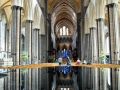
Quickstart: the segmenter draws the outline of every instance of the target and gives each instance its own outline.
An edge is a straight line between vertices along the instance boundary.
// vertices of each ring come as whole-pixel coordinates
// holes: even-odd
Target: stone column
[[[36,29],[33,29],[31,35],[32,33],[32,53],[31,51],[32,55],[31,53],[32,62],[30,63],[35,64],[36,60]],[[31,90],[36,90],[36,68],[32,68],[31,71]]]
[[[94,27],[90,28],[91,31],[90,32],[92,36],[91,36],[92,50],[92,58],[93,62],[97,63],[98,61],[97,47],[97,29]],[[93,90],[99,90],[99,88],[98,85],[99,87],[98,82],[98,69],[97,68],[94,68],[92,69],[93,73]]]
[[[47,69],[45,68],[41,68],[39,71],[41,77],[39,78],[40,80],[39,85],[40,83],[39,87],[39,90],[45,90],[43,89],[47,90]],[[41,44],[40,51],[41,49],[40,57],[41,55],[40,62],[41,63],[45,63],[46,61],[45,57],[46,53],[46,49],[45,42],[46,44],[45,37],[46,39],[45,35],[41,35],[40,39],[41,37]]]
[[[97,23],[97,28],[98,42],[98,58],[99,56],[101,51],[104,50],[105,44],[104,46],[105,41],[105,37],[104,28],[104,19],[102,18],[98,18],[100,19],[96,19]]]
[[[5,57],[9,58],[11,57],[8,57],[9,53],[9,30],[7,30],[7,23],[5,29],[6,27],[5,31],[6,29],[5,34],[5,38],[6,36],[5,41],[5,50],[7,54],[7,56]],[[8,78],[4,78],[4,90],[9,90],[10,78],[10,76],[9,69],[6,69],[6,72],[8,72]]]
[[[89,58],[92,63],[93,61],[93,27],[91,27],[90,30],[90,45],[89,49],[90,47],[89,52],[89,56],[90,54]],[[93,88],[94,82],[94,78],[93,77],[94,73],[94,69],[92,67],[90,70],[90,81],[91,81],[90,85],[91,87],[89,88]]]
[[[104,47],[105,47],[105,33],[104,32],[106,32],[104,31],[104,19],[103,18],[98,18],[98,19],[96,19],[96,22],[97,22],[97,35],[98,35],[97,40],[98,40],[98,57],[99,57],[100,53],[102,50],[105,51]],[[101,71],[99,68],[99,73],[100,75],[99,75],[100,82],[99,85],[100,87],[99,86],[100,90],[106,90],[107,89],[107,81],[106,81],[106,71],[104,72]],[[100,62],[100,60],[99,61]],[[106,70],[107,70],[107,69]]]
[[[38,64],[38,39],[39,29],[33,29],[32,34],[32,64]],[[38,68],[33,68],[35,69],[32,69],[31,73],[32,71],[32,90],[38,90]]]
[[[89,82],[88,79],[92,78],[88,76],[90,76],[90,73],[86,74],[86,73],[90,71],[90,68],[83,67],[84,71],[83,69],[83,74],[82,78],[85,79],[81,82],[85,85],[83,86],[85,90],[86,89],[88,88],[88,83],[91,83],[89,79]],[[84,50],[85,50],[84,56],[84,60],[87,60],[88,63],[89,60],[88,59],[89,51],[88,53],[89,49],[88,51],[89,47],[89,34],[85,34],[85,45],[83,46],[85,46]],[[87,83],[87,84],[86,85],[86,83]]]
[[[78,34],[77,38],[77,42],[78,54],[79,59],[81,56],[80,57],[81,53],[80,55],[81,51],[81,41],[80,36],[81,38],[80,27],[80,21],[81,21],[80,17],[81,19],[80,14],[79,12],[77,15],[78,20],[77,21],[77,34]]]
[[[84,0],[82,0],[81,3],[81,30],[80,28],[81,32],[80,30],[81,38],[80,36],[81,42],[81,58],[80,58],[83,62],[84,58],[84,49],[85,41],[85,37],[84,33],[85,35],[84,28],[84,22],[85,10],[83,2],[84,4]],[[83,71],[83,70],[82,69],[82,71]]]
[[[10,30],[8,29],[6,33],[6,42],[7,46],[6,44],[7,52],[7,58],[11,58],[9,56],[10,52],[9,54],[9,40]],[[9,73],[10,70],[8,68],[7,72],[8,70],[8,75],[7,82],[4,83],[8,83],[5,85],[8,85],[4,87],[7,88],[4,90],[10,90],[10,71]]]
[[[20,47],[21,43],[20,45],[21,33],[21,11],[22,7],[16,6],[12,6],[12,22],[11,37],[12,35],[11,44],[11,52],[12,58],[14,65],[19,65],[20,63]],[[20,88],[20,71],[21,70],[17,69],[12,73],[11,79],[12,77],[11,90],[19,90]]]
[[[119,30],[118,15],[118,4],[114,3],[110,4],[107,5],[108,13],[108,18],[109,32],[109,38],[110,52],[110,63],[114,64],[118,64],[119,54]],[[119,90],[118,87],[119,86],[118,81],[118,76],[117,72],[118,74],[118,69],[112,69],[111,74],[112,72],[111,76],[112,74],[111,86],[112,84],[112,90]]]
[[[7,58],[11,58],[9,56],[9,37],[10,31],[9,28],[6,32],[6,48],[7,54]]]
[[[45,27],[44,25],[45,31],[45,35],[41,35],[41,63],[46,63],[48,59],[47,57],[48,57],[47,51],[48,47],[47,43],[48,45],[47,40],[47,35],[49,34],[47,28],[47,0],[44,0],[44,23]],[[40,86],[41,86],[40,90],[45,90],[43,89],[48,90],[49,90],[49,85],[48,84],[49,82],[48,77],[47,68],[41,68],[41,81]]]
[[[38,65],[39,57],[38,59],[39,55],[39,30],[41,29],[37,29],[36,32],[36,62]],[[38,90],[38,76],[39,78],[38,73],[38,68],[36,68],[36,90]]]
[[[89,56],[90,42],[90,34],[85,34],[85,39],[86,45],[85,43],[86,50],[84,51],[86,51],[85,55],[85,59],[87,60],[88,63],[90,61]],[[86,68],[86,89],[90,89],[91,88],[91,84],[90,86],[91,82],[91,68]]]
[[[30,20],[26,20],[25,25],[25,49],[28,54],[28,62],[26,63],[31,64],[32,62],[32,55],[31,57],[32,51],[31,53],[32,49],[32,43],[31,45],[32,41],[32,22],[34,21]],[[26,76],[25,87],[26,90],[32,90],[31,87],[31,70],[29,67],[28,72],[26,72]]]
[[[2,24],[2,20],[0,20],[0,48],[1,46],[1,36]],[[0,51],[1,53],[1,48]]]
[[[38,59],[39,59],[38,63],[41,63],[41,59],[42,61],[41,56],[42,56],[41,53],[41,37],[40,32],[39,30],[39,34],[38,38],[39,36],[38,46],[39,44],[38,49],[38,57],[39,55]],[[41,68],[39,68],[38,71],[38,77],[39,75],[38,80],[38,90],[42,89],[41,88],[41,77],[42,79],[41,74]]]

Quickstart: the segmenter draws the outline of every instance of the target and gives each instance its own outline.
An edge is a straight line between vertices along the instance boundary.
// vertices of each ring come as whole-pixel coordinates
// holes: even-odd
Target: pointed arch
[[[105,6],[106,8],[105,4],[106,6],[106,0],[96,0],[95,4],[96,3],[95,5],[96,9],[96,16],[97,20],[99,18],[105,18],[105,9],[106,11]]]
[[[24,4],[23,7],[25,11],[25,20],[32,20],[33,22],[34,13],[35,7],[37,3],[37,1],[35,0],[24,0]]]
[[[44,18],[43,13],[40,18],[40,33],[38,34],[41,34],[45,35],[45,31],[44,22]]]
[[[94,1],[89,4],[90,11],[88,12],[90,12],[90,16],[88,17],[92,17],[90,19],[90,27],[96,27],[96,20],[95,22],[96,16],[95,3],[95,1],[93,0]]]
[[[40,20],[42,12],[38,4],[36,4],[34,14],[34,18],[33,22],[34,20],[33,24],[33,28],[41,29],[40,28]]]

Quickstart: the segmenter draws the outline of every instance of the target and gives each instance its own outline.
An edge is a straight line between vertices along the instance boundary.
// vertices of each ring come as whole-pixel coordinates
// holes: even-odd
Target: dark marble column
[[[104,19],[102,18],[98,18],[100,19],[96,19],[97,23],[97,34],[98,38],[97,36],[98,40],[98,58],[99,56],[101,51],[104,50],[105,44],[104,46],[105,40],[104,27]]]
[[[85,8],[83,3],[86,1],[82,0],[81,3],[81,27],[80,32],[81,36],[80,34],[81,44],[81,58],[80,58],[83,62],[84,58],[84,49],[85,41],[85,37],[84,26],[85,22],[84,24],[85,11]]]
[[[80,37],[81,35],[80,30],[81,26],[80,28],[81,17],[81,13],[78,13],[77,16],[77,35],[78,33],[77,39],[77,43],[78,55],[79,59],[81,56],[80,57],[81,53],[80,55],[81,52],[81,41]]]
[[[38,64],[38,39],[39,29],[33,29],[32,34],[32,64]],[[32,77],[31,75],[32,79],[32,90],[38,90],[38,68],[35,68],[31,69]]]
[[[47,0],[44,0],[44,21],[45,25],[44,23],[45,27],[44,25],[45,29],[45,35],[41,35],[41,63],[45,63],[48,61],[48,57],[47,59],[48,55],[47,51],[49,47],[48,41],[47,43],[49,34],[47,27],[47,16],[48,18],[47,9]],[[42,68],[41,71],[41,90],[45,90],[43,89],[48,90],[49,90],[49,87],[48,82],[49,84],[48,73],[47,72],[48,68]],[[43,43],[44,43],[44,44],[43,45]]]
[[[47,51],[50,50],[52,50],[52,46],[51,37],[51,14],[48,14],[47,25],[47,34],[48,32],[47,37],[47,41],[48,47]],[[52,79],[53,75],[50,73],[48,73],[48,88],[51,89],[52,88],[52,84],[51,81],[52,83]],[[50,55],[50,53],[48,53],[48,57]],[[47,68],[47,72],[48,70],[50,68]],[[48,58],[48,59],[49,59],[50,58]]]
[[[34,21],[30,20],[26,20],[25,25],[25,49],[28,54],[28,60],[27,64],[32,64],[32,22]],[[25,89],[28,90],[32,90],[31,87],[31,70],[29,67],[28,72],[26,72],[26,83],[25,81],[26,85],[25,83]]]
[[[109,44],[110,46],[109,45],[110,49],[110,63],[114,64],[118,64],[119,54],[119,30],[118,15],[118,4],[114,3],[110,4],[107,5],[108,13],[108,18],[109,32]],[[111,77],[112,79],[111,80],[112,90],[118,90],[118,76],[117,72],[118,74],[118,69],[111,69]]]
[[[85,34],[85,46],[86,48],[85,53],[86,51],[85,56],[85,61],[86,59],[88,63],[90,61],[89,56],[90,51],[89,53],[90,47],[90,34]],[[91,68],[86,68],[86,74],[87,72],[86,77],[86,89],[91,89]]]
[[[39,30],[39,34],[38,39],[39,37],[38,46],[39,44],[38,49],[38,59],[39,59],[38,63],[41,63],[41,59],[42,61],[41,56],[42,56],[41,53],[41,37],[40,32]],[[38,80],[38,90],[42,89],[41,88],[41,77],[42,79],[41,74],[41,68],[39,68],[38,71],[38,77],[39,75]]]
[[[91,42],[92,44],[91,43],[92,47],[92,61],[96,63],[98,62],[98,58],[97,49],[97,28],[94,27],[90,28],[91,32],[90,30],[91,36]],[[93,74],[93,90],[99,90],[99,86],[98,83],[99,85],[98,80],[98,70],[99,69],[95,68],[93,70],[92,68]]]
[[[48,89],[47,85],[48,81],[47,83],[47,68],[41,68],[39,71],[39,77],[40,75],[39,80],[40,80],[39,83],[39,90],[45,90],[43,89],[48,90],[47,87]],[[41,50],[40,57],[40,63],[45,63],[46,61],[45,57],[46,53],[46,45],[45,47],[46,41],[45,40],[46,36],[44,35],[40,35],[41,40],[40,38],[40,40],[41,44],[40,42],[41,46],[39,50]]]
[[[16,56],[15,52],[15,48],[14,48],[16,45],[15,46],[16,40],[15,36],[16,38],[16,22],[15,24],[16,20],[16,8],[18,7],[14,6],[12,8],[12,20],[11,33],[11,55],[13,63],[14,66],[15,64],[15,56]],[[10,82],[11,80],[11,85],[10,86],[11,90],[15,90],[15,80],[14,76],[15,78],[15,73],[13,72],[11,72],[11,75],[10,80],[11,78]],[[11,69],[11,71],[12,71],[12,70]]]
[[[83,70],[84,68],[83,72],[82,76],[83,74],[82,78],[85,79],[81,82],[85,85],[83,85],[84,89],[88,89],[89,84],[88,86],[88,84],[92,82],[90,82],[90,79],[88,82],[88,78],[89,79],[92,77],[89,78],[90,74],[91,73],[87,74],[86,73],[90,71],[90,68],[88,68],[84,67]],[[84,60],[90,61],[88,60],[89,50],[89,34],[85,34],[85,43],[84,47],[85,45],[84,52],[85,50],[84,56]],[[86,84],[86,83],[87,83],[87,84]]]
[[[12,22],[11,37],[11,54],[13,61],[14,65],[19,65],[20,63],[20,47],[21,43],[20,45],[21,33],[21,11],[22,7],[16,6],[12,6]],[[19,90],[20,88],[20,71],[21,70],[17,69],[12,73],[11,80],[12,80],[11,85],[11,90]]]
[[[86,7],[84,7],[84,4],[85,0],[81,0],[81,21],[80,32],[81,36],[80,34],[81,44],[81,46],[80,44],[81,48],[81,53],[80,51],[81,56],[80,54],[81,58],[80,56],[81,61],[85,60],[84,54],[85,56],[85,49],[84,51],[85,47],[85,31],[84,26],[85,22],[84,18],[85,18]],[[86,73],[84,72],[86,71],[84,67],[80,67],[82,68],[82,82],[84,82],[84,77]],[[82,86],[82,90],[85,90],[86,87],[83,83]]]
[[[39,61],[39,30],[41,29],[36,29],[36,61],[37,65]],[[38,72],[38,68],[36,68],[36,73],[35,71],[36,75],[36,78],[35,76],[36,82],[36,90],[38,90],[38,83],[39,85],[38,80],[39,80],[38,77],[39,77]]]
[[[0,20],[0,32],[1,32],[2,29],[2,20]],[[1,46],[1,39],[0,40],[0,48]],[[0,38],[1,37],[1,33],[0,34]],[[0,51],[1,53],[1,48]]]
[[[81,18],[80,20],[81,16],[81,13],[80,13],[78,14],[77,15],[77,20],[78,18],[77,23],[77,34],[78,34],[77,39],[77,43],[78,55],[79,60],[81,57],[81,29],[80,24]],[[81,67],[78,67],[78,76],[77,74],[78,85],[79,89],[82,89],[82,78]]]
[[[35,64],[36,60],[36,48],[35,50],[36,46],[36,29],[33,29],[32,32],[32,53],[31,51],[32,55],[31,53],[32,62],[30,63]],[[31,70],[31,90],[36,90],[36,70],[37,69],[33,68]]]
[[[105,47],[104,49],[105,45],[105,35],[104,31],[105,33],[104,28],[104,19],[102,18],[98,18],[100,19],[96,19],[97,25],[97,33],[98,37],[97,38],[98,42],[97,40],[98,44],[98,58],[100,54],[100,53],[102,50],[105,51]],[[106,76],[106,72],[107,71],[103,72],[99,69],[99,80],[100,80],[99,84],[100,88],[99,86],[100,90],[106,90],[107,88],[107,83],[106,79],[107,81]],[[97,61],[100,62],[100,61],[101,60]],[[107,70],[107,69],[106,68],[106,70]]]
[[[7,54],[7,56],[5,56],[9,59],[10,58],[9,55],[9,28],[7,31],[7,23],[5,26],[5,31],[6,29],[5,34],[5,50]],[[10,88],[10,74],[9,69],[6,69],[6,70],[8,73],[8,78],[4,78],[4,90],[9,90]]]

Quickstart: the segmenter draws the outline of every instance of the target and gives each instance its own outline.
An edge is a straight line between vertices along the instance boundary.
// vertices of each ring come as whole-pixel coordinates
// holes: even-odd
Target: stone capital
[[[85,35],[88,36],[86,35],[90,35],[90,33],[86,33]]]
[[[94,27],[91,27],[88,29],[92,30],[96,30],[98,28]]]
[[[103,18],[99,18],[95,20],[98,22],[99,21],[104,21],[104,19]]]
[[[39,28],[34,28],[33,30],[37,31],[41,30]]]
[[[112,3],[105,6],[109,8],[110,7],[114,8],[112,7],[116,7],[117,9],[118,5],[117,3]]]
[[[34,21],[30,20],[27,20],[24,22],[28,23],[32,23]]]
[[[16,10],[15,9],[17,10],[20,9],[21,11],[22,7],[21,6],[17,6],[15,5],[11,7],[12,10]]]

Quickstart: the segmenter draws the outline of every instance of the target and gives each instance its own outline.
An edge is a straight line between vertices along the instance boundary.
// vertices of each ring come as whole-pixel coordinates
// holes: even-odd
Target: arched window
[[[66,31],[66,35],[69,35],[69,32],[67,27]]]
[[[66,35],[66,28],[67,27],[63,26],[63,35]]]
[[[60,35],[69,35],[69,31],[67,27],[66,26],[62,26],[64,27],[60,28]]]
[[[61,27],[60,30],[60,35],[62,35],[62,31],[63,32]]]

